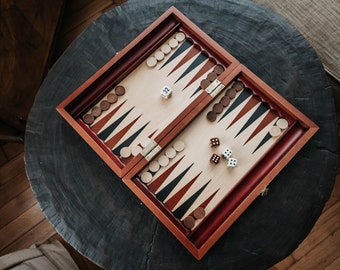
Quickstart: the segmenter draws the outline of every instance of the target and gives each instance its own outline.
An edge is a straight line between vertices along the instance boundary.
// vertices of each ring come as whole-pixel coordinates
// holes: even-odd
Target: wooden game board
[[[176,9],[172,7],[57,107],[58,111],[111,168],[197,259],[201,258],[289,161],[317,131],[317,126],[222,48]]]

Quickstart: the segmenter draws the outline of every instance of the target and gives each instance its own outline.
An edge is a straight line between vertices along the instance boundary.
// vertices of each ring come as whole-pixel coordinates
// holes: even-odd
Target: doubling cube
[[[223,152],[222,154],[225,158],[229,159],[230,158],[232,154],[232,150],[230,148],[226,148]]]
[[[164,86],[161,91],[161,97],[165,99],[167,99],[171,97],[172,91],[170,87],[166,86]]]
[[[237,159],[233,158],[229,158],[228,161],[227,166],[229,167],[233,167],[233,168],[237,166]]]
[[[215,164],[219,163],[220,159],[220,156],[216,154],[213,154],[210,159],[210,162]]]
[[[216,147],[220,145],[220,143],[219,138],[215,137],[210,139],[210,144],[212,147]]]

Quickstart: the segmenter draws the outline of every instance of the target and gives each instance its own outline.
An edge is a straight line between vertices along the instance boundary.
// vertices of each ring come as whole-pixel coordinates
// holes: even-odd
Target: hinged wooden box
[[[197,259],[201,259],[212,246],[313,135],[319,129],[315,124],[256,76],[176,9],[172,7],[168,10],[57,107],[58,111],[66,120],[138,197]]]

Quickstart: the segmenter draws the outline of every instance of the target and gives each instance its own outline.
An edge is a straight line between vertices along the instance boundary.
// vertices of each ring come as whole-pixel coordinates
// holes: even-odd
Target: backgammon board
[[[314,134],[319,129],[314,123],[221,47],[173,6],[161,16],[58,106],[57,110],[119,177],[197,259],[201,259],[222,235]]]

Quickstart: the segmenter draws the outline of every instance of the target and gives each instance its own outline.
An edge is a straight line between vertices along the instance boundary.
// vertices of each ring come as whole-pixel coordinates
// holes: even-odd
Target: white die
[[[223,156],[228,159],[230,158],[232,154],[232,150],[229,148],[227,148],[223,151],[222,156]]]
[[[162,98],[167,99],[171,96],[172,92],[171,88],[167,86],[164,86],[161,91],[161,96]]]
[[[236,167],[237,165],[237,159],[233,158],[229,158],[228,161],[227,166],[230,167]]]

